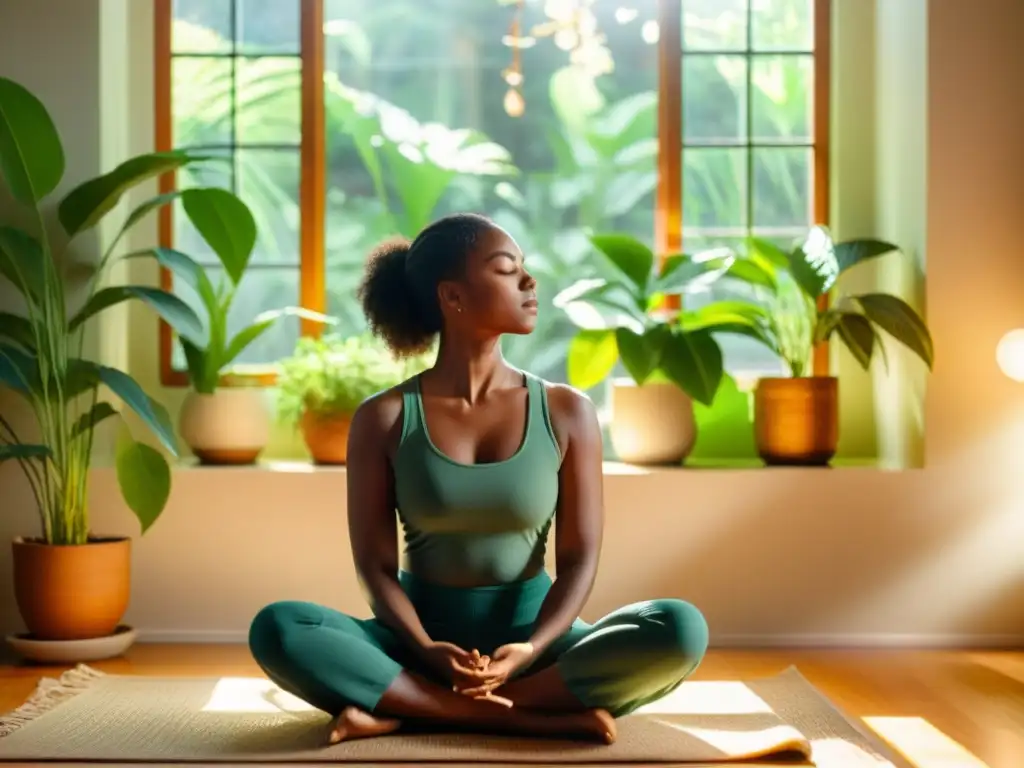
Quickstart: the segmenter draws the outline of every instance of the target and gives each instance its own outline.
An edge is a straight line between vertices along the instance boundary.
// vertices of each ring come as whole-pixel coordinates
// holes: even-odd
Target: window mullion
[[[300,240],[300,304],[304,308],[323,313],[326,309],[325,250],[326,161],[324,95],[324,17],[323,0],[301,0],[301,113]],[[322,324],[302,318],[300,333],[304,336],[318,336],[322,329]]]

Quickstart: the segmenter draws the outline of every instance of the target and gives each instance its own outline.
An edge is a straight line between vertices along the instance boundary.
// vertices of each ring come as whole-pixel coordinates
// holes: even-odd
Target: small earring
[[[462,311],[462,307],[460,306],[458,307],[457,308],[457,312],[461,313]]]

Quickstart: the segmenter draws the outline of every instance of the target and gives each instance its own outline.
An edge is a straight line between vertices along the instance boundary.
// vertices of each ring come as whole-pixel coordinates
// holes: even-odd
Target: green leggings
[[[568,689],[587,707],[605,709],[618,718],[671,692],[698,667],[708,644],[708,629],[702,614],[691,604],[671,598],[637,603],[615,611],[592,625],[578,620],[530,666],[517,674],[523,677],[555,663]],[[375,619],[356,619],[332,609],[306,602],[281,600],[262,609],[252,621],[248,643],[254,657],[267,676],[281,688],[333,715],[351,704],[372,713],[386,690],[404,669],[431,678],[394,632]],[[528,641],[542,603],[552,583],[547,573],[514,584],[464,589],[428,584],[402,571],[400,580],[430,638],[488,654],[503,643]]]

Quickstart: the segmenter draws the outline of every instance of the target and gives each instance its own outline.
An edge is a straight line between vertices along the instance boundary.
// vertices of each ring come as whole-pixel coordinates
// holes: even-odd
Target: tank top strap
[[[529,418],[531,437],[535,435],[539,437],[543,435],[543,439],[549,440],[559,461],[561,460],[561,449],[552,424],[547,394],[547,389],[543,380],[528,372],[524,372],[529,397],[530,409]]]
[[[423,420],[423,415],[418,376],[413,376],[401,385],[402,397],[402,430],[399,444],[405,441],[409,435],[422,428]]]

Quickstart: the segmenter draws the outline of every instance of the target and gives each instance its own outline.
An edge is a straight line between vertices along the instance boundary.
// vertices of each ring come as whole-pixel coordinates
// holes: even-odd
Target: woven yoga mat
[[[105,675],[81,664],[58,679],[43,679],[32,696],[21,708],[0,717],[0,761],[206,762],[513,763],[719,763],[775,757],[800,764],[907,768],[878,739],[846,718],[793,667],[774,677],[744,682],[687,681],[670,696],[618,722],[618,740],[611,746],[549,739],[440,733],[422,734],[403,733],[324,746],[330,718],[260,678],[194,678]]]

